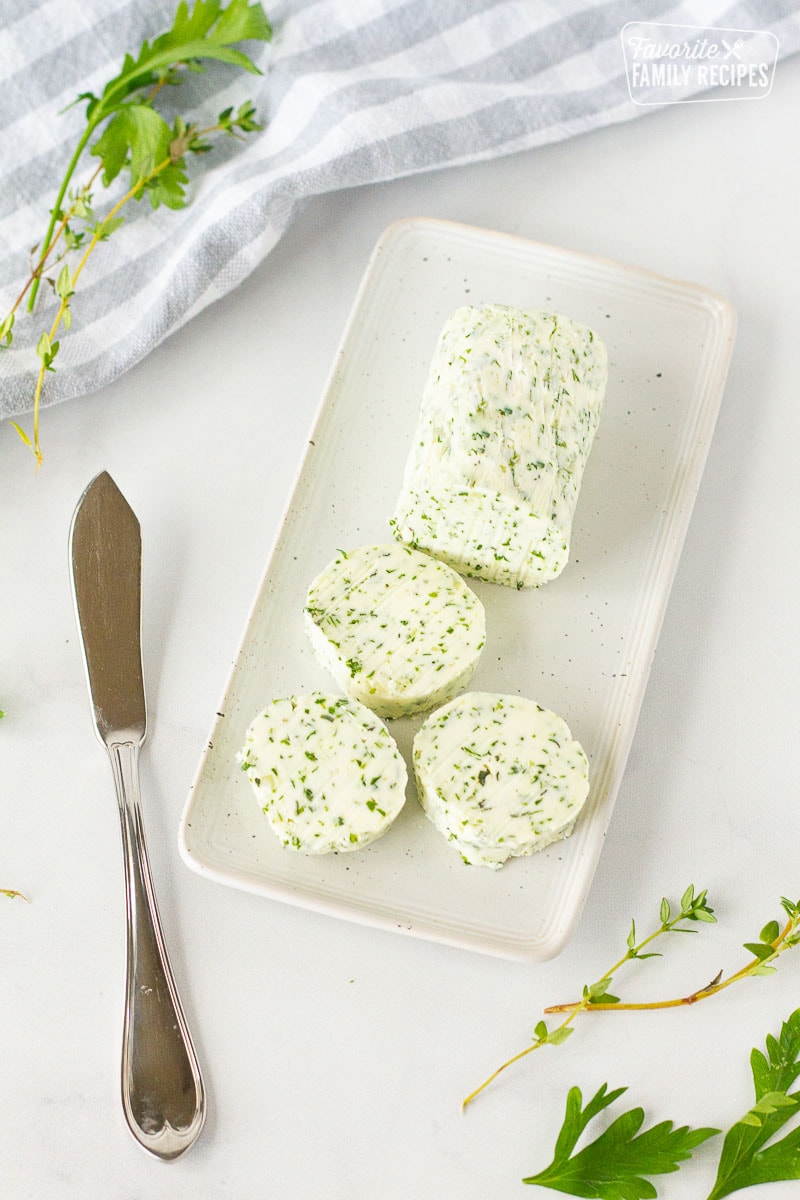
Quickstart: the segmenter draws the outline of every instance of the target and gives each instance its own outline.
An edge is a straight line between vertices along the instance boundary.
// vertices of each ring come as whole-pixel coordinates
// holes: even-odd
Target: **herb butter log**
[[[466,863],[499,869],[509,857],[531,854],[570,834],[589,789],[587,758],[561,717],[530,700],[514,696],[474,692],[459,697],[429,716],[414,740],[413,760],[419,801],[432,823],[458,851]]]
[[[485,641],[485,613],[480,601],[455,571],[425,554],[400,544],[365,546],[339,554],[310,585],[305,612],[306,630],[318,657],[344,691],[383,717],[391,718],[421,712],[446,702],[466,686],[475,668]]]
[[[392,524],[394,537],[446,562],[461,573],[510,586],[538,586],[556,577],[567,563],[573,516],[585,466],[600,416],[607,375],[607,353],[600,339],[589,329],[563,316],[496,305],[459,308],[443,326],[422,400],[417,430]]]
[[[272,701],[251,723],[239,758],[270,826],[284,846],[311,855],[361,849],[385,833],[404,805],[407,776],[405,764],[388,730],[372,712],[350,699],[315,692]]]

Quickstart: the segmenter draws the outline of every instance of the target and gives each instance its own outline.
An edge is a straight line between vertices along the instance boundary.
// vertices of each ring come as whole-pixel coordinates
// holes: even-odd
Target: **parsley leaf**
[[[101,159],[103,167],[103,183],[107,187],[125,166],[129,165],[132,186],[151,172],[169,153],[172,131],[162,116],[146,104],[128,103],[121,108],[106,126],[102,135],[93,146],[92,153]]]
[[[96,122],[98,108],[105,116],[117,106],[121,98],[139,89],[152,86],[162,77],[174,83],[176,67],[181,64],[197,64],[203,59],[213,59],[237,66],[255,74],[261,73],[253,61],[243,52],[232,49],[232,43],[246,39],[269,41],[273,32],[260,3],[250,6],[246,0],[233,0],[225,10],[220,0],[197,0],[192,11],[183,0],[178,7],[172,27],[152,42],[144,41],[136,59],[126,54],[120,73],[106,84],[99,99],[86,92],[81,98],[88,100],[87,118]]]
[[[800,1091],[789,1092],[800,1074],[800,1014],[799,1008],[783,1024],[778,1039],[769,1034],[766,1039],[767,1056],[754,1048],[750,1060],[754,1083],[756,1103],[728,1132],[725,1138],[715,1184],[707,1200],[719,1200],[735,1191],[760,1183],[800,1179],[800,1128],[796,1128],[779,1141],[766,1145],[777,1131],[796,1114],[800,1105]]]
[[[678,1169],[678,1164],[690,1158],[693,1149],[720,1131],[711,1128],[691,1129],[686,1126],[675,1128],[671,1121],[664,1121],[640,1133],[644,1115],[642,1108],[635,1108],[622,1114],[601,1134],[573,1156],[577,1142],[591,1120],[623,1094],[626,1087],[608,1091],[605,1083],[584,1108],[582,1094],[578,1087],[571,1088],[567,1097],[565,1119],[555,1147],[553,1162],[539,1174],[523,1178],[524,1183],[537,1185],[592,1200],[653,1200],[657,1195],[656,1188],[644,1177],[672,1172]]]

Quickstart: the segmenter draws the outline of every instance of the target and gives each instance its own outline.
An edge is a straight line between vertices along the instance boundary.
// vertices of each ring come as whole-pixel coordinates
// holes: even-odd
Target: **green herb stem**
[[[585,1006],[582,1001],[550,1006],[543,1010],[547,1014],[593,1010],[602,1011],[644,1011],[668,1009],[691,1005],[718,994],[742,979],[764,973],[762,967],[769,966],[782,953],[791,948],[795,944],[790,940],[798,925],[797,919],[790,918],[777,938],[771,942],[772,952],[768,957],[754,957],[735,973],[724,979],[718,976],[709,984],[687,995],[659,1001],[634,1002],[594,1003]]]
[[[50,221],[44,239],[45,250],[44,255],[45,259],[55,243],[53,237],[61,208],[73,175],[82,154],[99,121],[90,119],[77,144],[64,176],[51,212]],[[31,292],[28,301],[28,311],[32,313],[38,291],[44,261],[43,257],[40,261],[39,269],[33,273]]]
[[[169,155],[158,164],[148,173],[140,178],[111,209],[95,229],[71,277],[73,290],[90,256],[97,245],[104,237],[104,228],[129,201],[133,199],[161,173],[173,164],[173,156]],[[46,358],[42,357],[35,387],[33,413],[33,437],[32,446],[36,459],[38,470],[43,460],[39,436],[39,421],[41,405],[41,395],[48,364]],[[61,300],[48,335],[52,344],[69,304],[69,296],[64,296]],[[192,141],[220,131],[224,126],[217,124],[193,133]],[[25,441],[29,440],[16,422],[12,423]]]
[[[103,225],[113,219],[123,206],[136,196],[149,182],[169,166],[173,160],[168,156],[147,175],[142,177],[112,208],[94,232],[72,276],[73,285],[77,282],[92,252],[103,236]],[[41,394],[47,365],[44,357],[40,365],[34,395],[33,430],[33,448],[37,463],[37,471],[43,460],[39,437],[39,420],[41,404]],[[49,340],[53,341],[60,325],[69,302],[67,298],[62,298],[49,332]]]
[[[37,268],[31,278],[32,288],[28,303],[28,312],[33,311],[44,261],[56,243],[59,235],[53,237],[63,202],[81,156],[94,132],[101,123],[109,118],[120,106],[122,101],[112,104],[108,103],[109,98],[120,92],[125,96],[129,88],[130,81],[143,71],[139,68],[138,72],[134,71],[120,77],[114,86],[98,105],[90,118],[78,142],[68,165],[51,212],[51,218],[44,238],[45,250]],[[147,99],[148,104],[166,82],[164,78],[155,85]],[[168,52],[153,62],[157,65],[169,65],[160,61],[170,56]],[[68,217],[62,221],[59,234],[67,223]],[[93,178],[93,180],[102,168],[102,163]]]
[[[9,311],[11,315],[16,312],[26,295],[30,287],[40,278],[48,259],[58,243],[69,222],[74,216],[76,209],[96,180],[103,168],[101,163],[87,182],[81,188],[70,208],[64,214],[58,226],[53,233],[50,241],[46,245],[20,293]],[[31,308],[35,297],[32,297],[30,303]]]
[[[251,101],[220,113],[217,124],[203,131],[178,116],[171,127],[152,104],[164,86],[181,82],[181,68],[202,72],[204,60],[214,60],[260,75],[261,71],[247,54],[232,47],[238,42],[271,40],[273,31],[259,0],[193,0],[179,0],[172,26],[152,42],[144,41],[137,55],[126,54],[120,74],[107,82],[100,95],[83,91],[77,101],[86,101],[85,123],[59,185],[43,241],[30,252],[30,272],[12,308],[0,323],[0,349],[12,346],[17,311],[27,298],[27,309],[33,312],[46,267],[80,249],[83,253],[73,273],[69,261],[63,264],[56,280],[47,276],[60,303],[50,329],[42,332],[35,349],[41,361],[33,397],[33,439],[15,422],[10,422],[26,445],[34,451],[38,469],[43,461],[39,441],[39,418],[45,372],[51,371],[60,346],[54,339],[60,326],[71,329],[74,287],[98,241],[107,239],[123,221],[115,216],[129,200],[141,196],[147,187],[152,207],[184,208],[188,202],[186,194],[185,154],[199,154],[211,148],[201,140],[209,133],[222,132],[234,137],[260,130]],[[130,173],[129,189],[101,221],[92,212],[90,188],[101,173],[104,188],[110,186],[123,169]],[[72,179],[88,147],[101,161],[84,187],[72,190]],[[67,247],[53,255],[63,237]],[[87,227],[75,232],[73,219]]]
[[[56,221],[79,160],[94,130],[113,113],[114,108],[106,108],[103,112],[101,104],[97,109],[98,114],[91,119],[77,145],[69,164],[51,213],[51,218],[44,240],[44,247],[37,264],[12,308],[10,312],[16,312],[29,287],[33,288],[28,304],[28,310],[33,311],[40,277],[46,262],[59,240],[74,212],[79,199],[85,195],[103,169],[103,163],[99,164],[88,183],[81,188],[78,199],[62,218],[56,230]],[[166,85],[167,78],[163,76],[153,87],[146,97],[146,103],[150,104],[159,91]]]
[[[549,1043],[555,1044],[564,1039],[557,1036],[568,1029],[579,1014],[591,1008],[614,1008],[616,1004],[605,1005],[593,1003],[591,990],[586,989],[581,1000],[569,1004],[545,1008],[544,1013],[561,1012],[569,1013],[566,1018],[558,1027],[542,1037],[538,1037],[528,1046],[511,1057],[498,1068],[480,1085],[465,1098],[462,1104],[462,1111],[507,1068],[534,1051]],[[626,953],[604,974],[603,979],[609,981],[614,974],[630,960],[641,956],[641,952],[662,934],[672,931],[685,917],[683,910],[678,917],[668,922],[664,922],[640,942],[634,945],[629,945]]]
[[[637,942],[635,924],[631,922],[626,951],[594,984],[584,987],[581,999],[572,1003],[545,1009],[546,1013],[558,1012],[567,1014],[562,1023],[550,1031],[543,1020],[536,1026],[532,1043],[506,1061],[464,1099],[462,1111],[508,1067],[543,1046],[561,1044],[573,1032],[572,1023],[579,1014],[595,1008],[617,1007],[619,1000],[608,992],[614,976],[629,960],[657,957],[659,953],[646,950],[658,937],[671,932],[691,932],[682,922],[714,922],[713,909],[708,905],[706,889],[696,893],[692,884],[683,893],[677,915],[673,916],[671,907],[666,898],[662,899],[659,912],[660,923],[651,933]]]

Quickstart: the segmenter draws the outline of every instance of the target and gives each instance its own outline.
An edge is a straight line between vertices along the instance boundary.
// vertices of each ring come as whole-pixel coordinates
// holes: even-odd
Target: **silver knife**
[[[138,756],[147,729],[141,651],[141,534],[138,520],[109,474],[103,471],[88,485],[75,510],[69,535],[73,591],[96,730],[110,757],[120,813],[125,871],[127,923],[127,969],[121,1081],[124,1114],[132,1134],[146,1150],[164,1161],[176,1158],[196,1142],[205,1118],[205,1094],[200,1070],[169,963],[159,919],[147,853],[140,807]]]

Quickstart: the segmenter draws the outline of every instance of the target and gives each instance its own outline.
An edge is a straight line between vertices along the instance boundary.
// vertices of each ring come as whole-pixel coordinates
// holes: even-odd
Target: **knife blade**
[[[138,760],[147,725],[141,649],[141,532],[137,518],[110,475],[102,471],[86,488],[75,510],[69,537],[73,592],[95,728],[110,757],[120,816],[124,859],[127,927],[127,956],[121,1078],[123,1109],[129,1128],[139,1144],[161,1160],[176,1159],[197,1140],[205,1119],[205,1093],[199,1065],[173,976],[160,923],[141,816]]]
[[[107,471],[100,473],[86,489],[74,515],[71,536],[71,557],[74,593],[95,726],[101,741],[143,741],[146,731],[146,712],[141,649],[141,533],[139,521]]]

